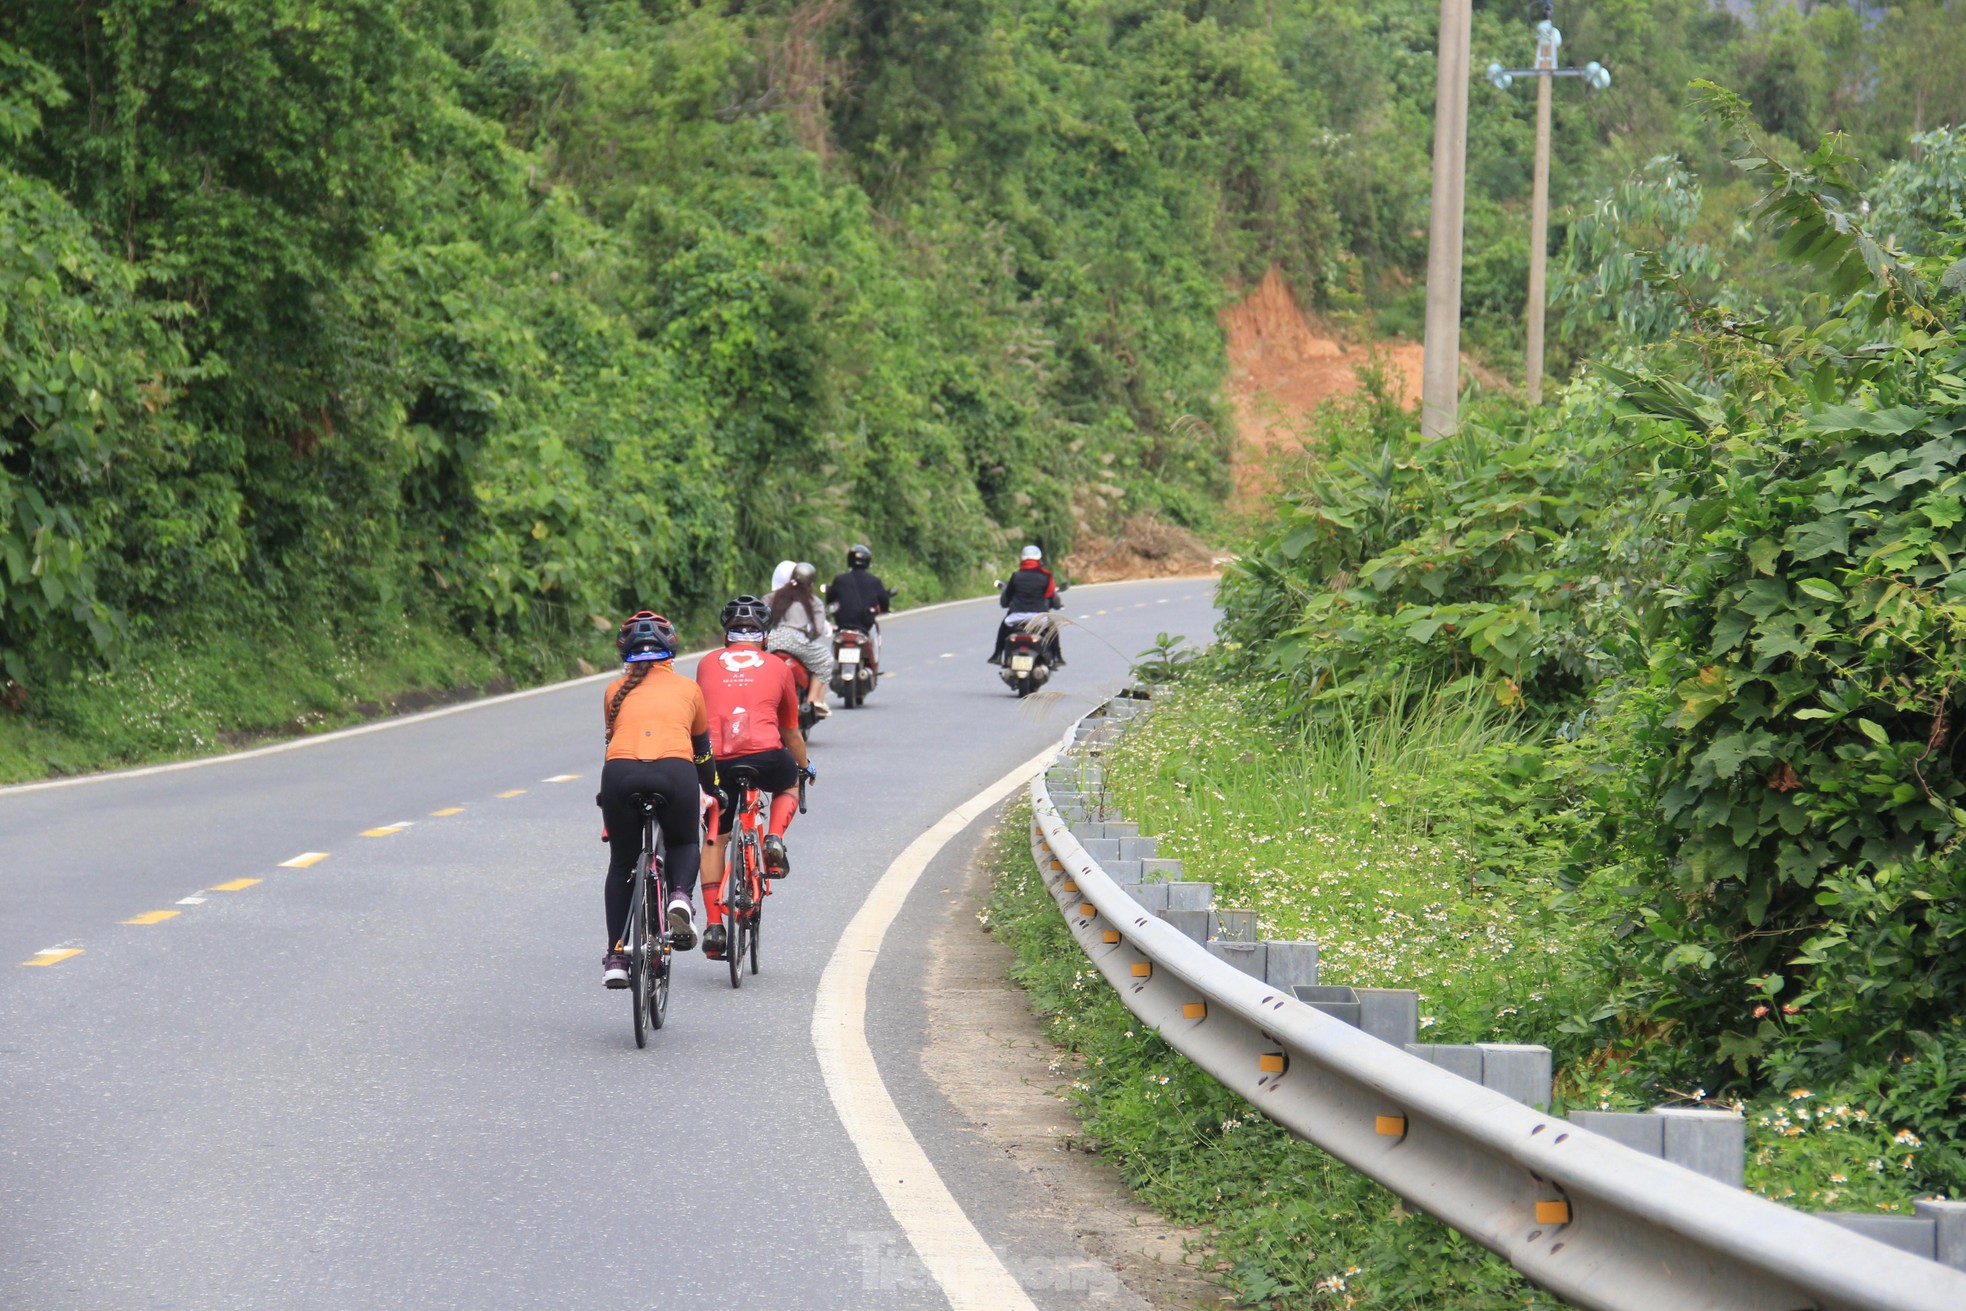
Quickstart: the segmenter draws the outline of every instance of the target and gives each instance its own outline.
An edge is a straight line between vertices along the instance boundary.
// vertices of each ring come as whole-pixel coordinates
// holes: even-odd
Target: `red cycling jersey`
[[[784,661],[766,654],[760,644],[734,644],[702,658],[695,675],[706,700],[713,754],[721,760],[781,749],[784,745],[784,731],[798,726],[798,697],[792,673]]]

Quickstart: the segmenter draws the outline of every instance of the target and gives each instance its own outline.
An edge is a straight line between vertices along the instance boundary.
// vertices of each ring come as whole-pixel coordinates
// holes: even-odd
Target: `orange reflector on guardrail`
[[[1259,1059],[1259,1066],[1262,1071],[1270,1073],[1284,1073],[1287,1067],[1287,1058],[1282,1052],[1262,1054]]]
[[[1067,879],[1063,885],[1064,890],[1068,892],[1075,893],[1080,890],[1075,880]]]
[[[1088,902],[1080,904],[1079,911],[1082,916],[1089,917],[1095,916],[1097,912],[1096,907],[1091,903]]]
[[[1397,1115],[1378,1115],[1375,1120],[1375,1133],[1380,1136],[1403,1137],[1406,1133],[1406,1117]]]
[[[1134,962],[1131,968],[1132,976],[1138,978],[1145,978],[1150,977],[1152,967],[1150,962]]]
[[[1205,1019],[1207,1014],[1206,1003],[1197,1001],[1184,1004],[1182,1011],[1183,1018],[1194,1020]]]
[[[1535,1206],[1535,1220],[1541,1224],[1561,1225],[1570,1223],[1570,1207],[1567,1201],[1538,1201]]]
[[[1108,944],[1118,944],[1121,940],[1121,933],[1117,930],[1109,929],[1102,932],[1102,941]]]

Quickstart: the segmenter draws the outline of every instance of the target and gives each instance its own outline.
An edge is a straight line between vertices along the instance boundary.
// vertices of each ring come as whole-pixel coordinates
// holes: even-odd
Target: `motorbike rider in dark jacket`
[[[1007,640],[1012,632],[1040,619],[1044,621],[1044,660],[1054,668],[1064,668],[1058,623],[1049,619],[1049,612],[1063,608],[1054,576],[1043,566],[1041,549],[1034,544],[1023,549],[1019,568],[1002,586],[1000,605],[1007,612],[997,634],[995,649],[987,663],[1002,665]]]
[[[826,591],[826,607],[836,625],[871,633],[877,615],[889,612],[893,596],[878,577],[870,572],[871,552],[866,545],[855,544],[847,552],[848,570],[836,576]]]

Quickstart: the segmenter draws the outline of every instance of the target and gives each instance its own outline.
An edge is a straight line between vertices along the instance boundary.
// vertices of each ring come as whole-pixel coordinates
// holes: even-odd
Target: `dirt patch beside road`
[[[1401,338],[1373,343],[1347,341],[1301,309],[1277,268],[1273,267],[1246,297],[1219,313],[1229,355],[1228,393],[1236,431],[1232,468],[1238,500],[1246,502],[1258,496],[1272,483],[1266,468],[1276,456],[1299,450],[1315,411],[1332,400],[1360,390],[1359,369],[1375,365],[1386,371],[1394,393],[1409,407],[1417,405],[1421,392],[1423,344]]]
[[[954,889],[927,956],[931,963],[925,983],[932,1039],[921,1066],[960,1113],[1040,1184],[1060,1223],[1070,1226],[1083,1250],[1109,1266],[1128,1289],[1160,1311],[1220,1308],[1227,1300],[1226,1292],[1203,1276],[1195,1263],[1206,1258],[1202,1231],[1171,1222],[1135,1201],[1112,1165],[1080,1148],[1081,1125],[1062,1093],[1071,1080],[1070,1058],[1047,1039],[1021,992],[1007,981],[1010,952],[981,928],[977,916],[989,896],[989,872],[980,853],[966,867],[966,883]]]

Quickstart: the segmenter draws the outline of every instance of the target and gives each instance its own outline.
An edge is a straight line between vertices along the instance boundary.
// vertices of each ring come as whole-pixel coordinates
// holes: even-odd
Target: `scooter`
[[[841,697],[846,708],[857,708],[878,683],[878,625],[877,621],[870,632],[844,627],[835,630],[833,642],[836,669],[830,688]]]
[[[795,654],[785,651],[770,652],[784,661],[792,672],[799,706],[798,721],[801,734],[809,739],[813,729],[819,718],[817,711],[809,699],[811,673]]]
[[[1046,642],[1044,637],[1019,628],[1012,631],[1005,640],[1005,651],[1000,677],[1021,699],[1044,686],[1053,671],[1046,657]]]

